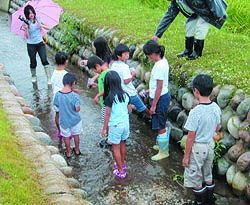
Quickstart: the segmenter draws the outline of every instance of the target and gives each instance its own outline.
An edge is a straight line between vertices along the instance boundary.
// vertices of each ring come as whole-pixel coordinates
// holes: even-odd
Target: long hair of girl
[[[108,72],[107,72],[104,79],[104,96],[103,94],[104,101],[108,95],[110,97],[110,101],[113,102],[117,103],[115,97],[117,95],[119,103],[120,102],[125,102],[124,93],[125,93],[122,88],[121,85],[121,81],[120,77],[116,71],[112,71],[112,70]]]

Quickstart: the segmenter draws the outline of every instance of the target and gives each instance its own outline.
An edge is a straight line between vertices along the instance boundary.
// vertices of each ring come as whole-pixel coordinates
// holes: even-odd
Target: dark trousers
[[[42,42],[41,42],[37,44],[27,44],[28,56],[29,54],[30,62],[30,67],[31,69],[35,69],[37,65],[36,54],[38,53],[39,55],[43,66],[49,65],[49,63],[47,59],[46,50],[45,44]]]

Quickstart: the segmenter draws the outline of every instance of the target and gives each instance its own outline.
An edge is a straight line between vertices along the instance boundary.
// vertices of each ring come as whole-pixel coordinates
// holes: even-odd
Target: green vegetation
[[[30,161],[26,159],[20,151],[15,137],[12,132],[12,129],[10,123],[7,118],[6,114],[2,108],[2,104],[0,102],[0,138],[1,142],[0,151],[0,204],[37,204],[35,205],[44,204],[48,204],[47,197],[43,193],[42,187],[39,183],[39,179],[37,175],[32,166]]]
[[[214,155],[213,160],[213,167],[216,167],[219,159],[223,156],[221,156],[222,151],[226,149],[225,145],[223,144],[219,141],[215,141]]]
[[[212,26],[205,41],[205,46],[203,52],[203,57],[193,61],[187,61],[185,58],[177,59],[176,54],[183,51],[185,35],[184,26],[185,18],[180,13],[175,20],[159,41],[160,44],[165,45],[166,49],[166,55],[171,66],[171,78],[178,84],[183,73],[187,71],[192,74],[197,70],[204,71],[209,71],[214,78],[216,84],[232,84],[239,88],[243,89],[246,93],[250,93],[249,79],[250,73],[249,49],[250,41],[249,33],[250,27],[249,16],[247,12],[250,7],[246,0],[242,1],[238,0],[227,0],[229,5],[228,12],[228,20],[220,31]],[[170,2],[163,0],[146,1],[152,3],[149,7],[145,1],[134,0],[112,1],[114,0],[54,0],[58,3],[67,11],[78,17],[90,26],[100,28],[112,28],[117,31],[117,36],[124,40],[128,44],[143,44],[153,36],[159,22],[163,16]],[[160,2],[161,7],[154,7],[159,4],[153,2]],[[243,33],[235,33],[237,32],[245,32]]]

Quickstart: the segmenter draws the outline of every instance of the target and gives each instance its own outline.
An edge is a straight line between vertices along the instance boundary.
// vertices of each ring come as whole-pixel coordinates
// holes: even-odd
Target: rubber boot
[[[50,68],[47,64],[46,66],[44,66],[45,73],[47,78],[47,81],[48,85],[51,85],[51,77]]]
[[[157,136],[156,141],[156,145],[153,146],[153,149],[158,150],[160,149],[158,143],[159,136]]]
[[[194,36],[190,37],[185,37],[185,50],[181,53],[177,54],[177,57],[183,57],[191,55],[193,51],[194,37]]]
[[[202,56],[202,52],[204,47],[204,40],[200,40],[196,39],[194,42],[194,49],[193,53],[186,58],[188,60],[193,60],[197,59],[197,58]]]
[[[207,196],[208,194],[207,198],[208,196],[207,201],[207,205],[215,205],[216,198],[213,193],[214,193],[215,184],[214,183],[211,185],[206,185],[207,189]]]
[[[195,200],[194,205],[207,205],[207,188],[205,185],[202,189],[198,190],[193,190],[194,196],[195,196]]]
[[[195,199],[194,203],[190,202],[189,203],[185,203],[182,205],[208,205],[207,202],[207,187],[205,186],[199,190],[197,190],[193,189],[193,192]]]
[[[167,138],[158,138],[157,143],[159,147],[159,151],[158,154],[151,157],[152,160],[157,161],[163,159],[167,157],[169,157],[169,138],[165,137]]]
[[[172,125],[169,121],[167,122],[166,123],[166,127],[167,127],[166,131],[166,135],[167,139],[170,139],[170,133],[171,131]],[[159,145],[157,143],[158,138],[159,140],[159,136],[157,136],[156,143],[157,144],[153,146],[153,149],[158,150],[159,150]]]
[[[31,69],[32,83],[36,83],[37,82],[36,69]]]

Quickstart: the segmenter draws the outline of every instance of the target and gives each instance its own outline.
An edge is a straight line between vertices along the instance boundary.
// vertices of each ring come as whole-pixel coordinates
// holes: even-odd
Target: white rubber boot
[[[51,74],[49,65],[45,65],[47,66],[44,66],[45,73],[47,78],[47,81],[48,85],[51,85]]]
[[[31,69],[32,83],[36,83],[37,82],[36,69]]]

